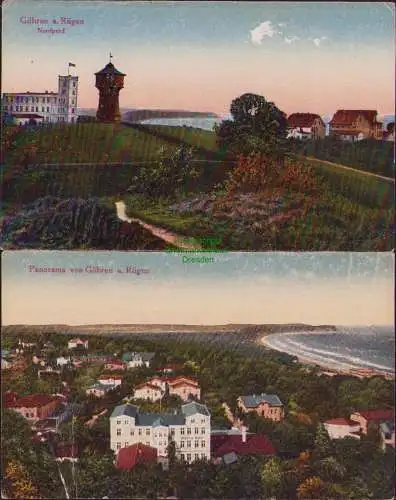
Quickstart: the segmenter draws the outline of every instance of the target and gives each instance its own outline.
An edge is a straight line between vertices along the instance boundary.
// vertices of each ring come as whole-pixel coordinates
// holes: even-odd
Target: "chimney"
[[[246,443],[246,430],[247,430],[246,426],[242,425],[244,426],[241,426],[242,440],[243,443]]]

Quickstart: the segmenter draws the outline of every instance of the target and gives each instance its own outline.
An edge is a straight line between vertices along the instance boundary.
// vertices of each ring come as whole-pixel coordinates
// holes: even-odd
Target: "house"
[[[64,366],[72,363],[72,358],[71,357],[67,357],[61,356],[56,358],[56,365],[59,366]]]
[[[60,443],[55,446],[55,460],[59,462],[68,461],[73,462],[77,462],[78,458],[79,452],[77,444],[69,443]]]
[[[222,458],[225,463],[231,463],[236,461],[236,457],[244,455],[254,455],[269,456],[274,455],[276,451],[273,445],[265,435],[260,435],[252,433],[248,433],[246,427],[242,427],[241,430],[237,429],[225,430],[213,430],[211,433],[211,453],[213,458],[216,459]]]
[[[19,347],[25,349],[30,349],[36,346],[36,343],[30,342],[22,342],[19,338],[18,345]]]
[[[2,356],[1,361],[1,369],[4,370],[10,369],[12,367],[12,363],[4,358]]]
[[[18,398],[14,401],[7,404],[7,407],[19,413],[26,418],[29,422],[34,423],[40,420],[44,419],[55,411],[61,403],[59,398],[41,394],[33,394],[25,397]]]
[[[350,420],[359,424],[363,434],[367,434],[369,424],[373,424],[378,427],[379,427],[382,422],[393,421],[395,416],[394,410],[365,410],[361,411],[355,412],[350,415]]]
[[[149,381],[139,385],[135,387],[134,394],[134,399],[142,399],[154,402],[161,400],[165,393],[165,391],[156,385],[153,384]]]
[[[342,140],[353,142],[358,140],[367,139],[382,139],[382,123],[377,121],[377,111],[373,110],[347,110],[341,109],[336,112],[329,124],[329,132],[330,136],[336,137]]]
[[[305,140],[316,139],[323,139],[326,134],[326,126],[322,119],[318,114],[308,113],[293,113],[288,118],[288,138],[293,138]]]
[[[121,385],[122,381],[122,376],[112,375],[102,375],[98,377],[98,382],[105,385],[110,385],[117,386]]]
[[[183,405],[172,413],[146,413],[140,412],[139,407],[127,403],[116,407],[110,417],[110,447],[116,454],[122,448],[139,442],[157,449],[158,457],[166,457],[168,444],[172,440],[176,446],[176,457],[189,463],[199,459],[210,459],[210,414],[206,406],[195,402]]]
[[[329,435],[330,439],[342,439],[346,437],[352,437],[360,439],[360,433],[361,429],[359,423],[343,418],[334,418],[327,421],[323,424]]]
[[[391,446],[395,449],[395,424],[394,420],[386,420],[388,421],[381,422],[379,426],[379,429],[381,437],[381,443],[383,450],[385,450],[387,446]]]
[[[136,464],[141,463],[145,463],[156,462],[158,454],[157,449],[139,442],[133,445],[122,448],[118,452],[115,465],[117,469],[121,469],[130,470],[134,468]]]
[[[115,359],[117,360],[112,360],[107,362],[104,367],[105,369],[110,371],[125,370],[126,368],[126,364],[124,361]]]
[[[82,340],[78,338],[76,339],[72,339],[69,341],[68,342],[68,349],[82,348],[87,349],[88,349],[88,340],[82,341]]]
[[[284,416],[284,406],[277,395],[263,393],[259,395],[255,395],[240,396],[237,401],[238,405],[244,413],[254,412],[267,419],[279,422],[283,420]]]
[[[180,397],[184,401],[188,401],[192,397],[197,399],[201,399],[201,391],[198,383],[196,379],[189,377],[180,376],[172,379],[168,379],[167,383],[169,391],[169,395],[175,395]]]
[[[152,360],[155,356],[155,353],[149,352],[144,352],[138,353],[132,352],[134,353],[125,353],[122,357],[123,361],[127,362],[128,368],[136,368],[144,366],[148,368],[150,367]]]
[[[86,395],[92,395],[97,397],[101,397],[105,396],[108,392],[116,388],[118,386],[107,383],[103,384],[104,383],[96,383],[86,389]]]
[[[77,368],[85,363],[88,364],[95,364],[99,365],[104,364],[111,361],[112,357],[108,355],[88,354],[87,355],[79,356],[73,356],[72,358],[72,362]]]

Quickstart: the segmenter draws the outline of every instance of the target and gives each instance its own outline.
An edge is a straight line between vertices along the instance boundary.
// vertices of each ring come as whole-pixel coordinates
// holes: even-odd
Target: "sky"
[[[390,253],[235,253],[216,253],[212,264],[185,264],[181,255],[156,252],[115,252],[7,251],[2,253],[2,324],[183,324],[198,325],[288,323],[351,325],[394,325],[394,254]],[[142,274],[125,273],[127,267],[150,271]],[[37,272],[43,268],[64,268],[65,272]],[[113,269],[113,273],[104,274],[90,271],[98,267],[104,269]],[[83,269],[78,274],[70,269]]]
[[[27,0],[4,0],[3,5],[2,92],[56,91],[58,74],[67,74],[68,61],[77,64],[72,73],[79,76],[79,107],[97,107],[98,97],[94,84],[94,74],[106,65],[111,51],[114,65],[126,75],[124,88],[120,93],[120,107],[182,109],[227,114],[233,99],[246,92],[263,95],[288,114],[295,112],[312,112],[329,116],[338,109],[377,109],[380,115],[393,114],[395,106],[395,64],[394,5],[386,2],[187,2],[147,2]],[[38,26],[44,29],[66,27],[64,33],[52,34],[38,33]],[[62,16],[84,22],[73,26],[59,24]],[[25,23],[31,17],[49,21],[48,26]]]

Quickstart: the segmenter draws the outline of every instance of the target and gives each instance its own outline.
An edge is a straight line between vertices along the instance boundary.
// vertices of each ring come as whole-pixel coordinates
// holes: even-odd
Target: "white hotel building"
[[[116,407],[110,417],[110,447],[116,454],[121,448],[135,444],[139,442],[157,449],[159,457],[166,457],[168,444],[172,440],[175,444],[177,457],[189,463],[199,459],[210,460],[210,439],[211,431],[210,414],[206,406],[195,402],[182,405],[180,409],[172,413],[141,413],[137,406],[127,403]]]
[[[2,99],[2,111],[13,116],[16,123],[21,124],[27,123],[32,119],[39,123],[56,123],[60,122],[69,123],[73,123],[77,121],[78,76],[62,76],[58,75],[58,92],[32,92],[4,93]]]

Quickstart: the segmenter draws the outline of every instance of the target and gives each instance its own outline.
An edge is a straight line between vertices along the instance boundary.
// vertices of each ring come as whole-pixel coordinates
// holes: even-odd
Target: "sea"
[[[344,327],[340,326],[335,332],[299,332],[272,334],[265,338],[265,342],[268,347],[299,357],[308,358],[314,362],[332,369],[347,370],[353,368],[366,368],[391,373],[395,373],[395,331],[393,326],[362,326]]]
[[[228,116],[221,116],[217,117],[198,117],[162,118],[158,118],[141,121],[140,123],[145,124],[159,125],[172,126],[183,126],[196,128],[211,131],[213,131],[215,124],[221,123],[224,119],[228,119]]]

